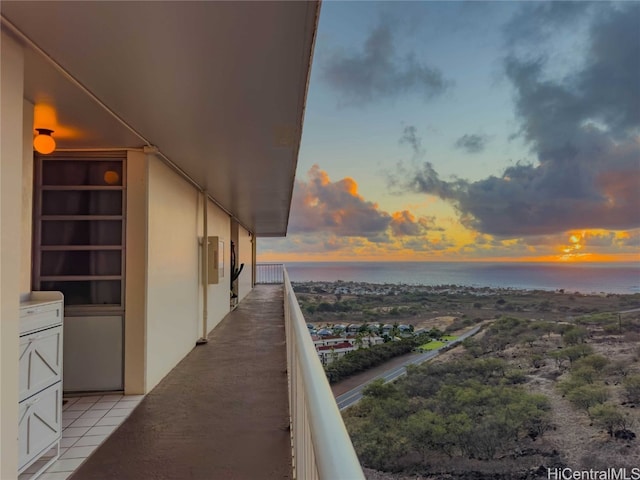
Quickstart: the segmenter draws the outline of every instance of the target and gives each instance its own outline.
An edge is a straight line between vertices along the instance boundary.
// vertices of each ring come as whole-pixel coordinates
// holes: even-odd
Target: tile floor
[[[63,407],[62,422],[63,432],[60,447],[60,457],[37,480],[66,480],[117,427],[124,421],[143,398],[143,395],[97,395],[91,396],[66,398]],[[28,468],[19,476],[19,480],[28,480],[48,460],[44,459],[35,463]]]

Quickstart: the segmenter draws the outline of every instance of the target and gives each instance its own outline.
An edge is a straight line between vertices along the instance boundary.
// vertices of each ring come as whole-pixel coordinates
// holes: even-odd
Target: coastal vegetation
[[[410,368],[407,377],[393,384],[383,384],[379,381],[372,382],[364,391],[364,399],[357,405],[348,410],[345,419],[355,447],[365,465],[375,469],[396,471],[411,468],[418,468],[430,462],[434,454],[453,458],[460,457],[490,460],[517,446],[519,441],[526,437],[535,439],[551,428],[549,400],[543,395],[529,393],[520,385],[521,379],[505,361],[497,359],[474,359],[468,358],[446,363],[431,364]]]
[[[640,294],[583,294],[578,292],[535,290],[522,290],[482,287],[469,287],[454,285],[428,286],[393,284],[370,284],[359,282],[298,282],[293,285],[302,311],[307,321],[324,323],[381,322],[391,323],[395,321],[415,325],[426,319],[441,316],[454,316],[461,328],[464,321],[468,325],[506,315],[518,318],[534,318],[552,321],[565,321],[567,317],[580,318],[583,326],[595,323],[613,330],[619,321],[617,312],[640,307]]]
[[[397,338],[394,342],[387,335],[385,343],[374,345],[368,348],[360,348],[347,353],[342,357],[325,366],[325,371],[329,382],[333,384],[353,375],[381,365],[394,358],[411,352],[416,349],[431,350],[445,346],[445,342],[440,340],[441,332],[435,328],[430,331],[415,335],[411,334],[403,338]],[[447,341],[456,338],[452,336],[446,336]]]
[[[415,336],[417,337],[405,338],[395,341],[386,342],[378,345],[374,345],[368,348],[362,348],[349,352],[342,357],[325,366],[325,372],[330,383],[335,383],[348,377],[355,374],[380,365],[393,358],[410,352],[419,345],[428,340],[422,336]]]
[[[345,422],[368,478],[402,480],[418,476],[431,479],[520,479],[543,478],[547,468],[602,469],[608,466],[631,467],[640,455],[638,435],[640,423],[640,295],[587,295],[565,292],[470,289],[453,286],[415,288],[404,286],[350,286],[343,284],[307,285],[300,304],[307,307],[324,303],[351,305],[349,311],[324,307],[306,315],[307,321],[330,322],[339,319],[347,324],[368,321],[373,312],[381,322],[413,324],[415,331],[436,329],[453,336],[481,324],[481,332],[423,365],[410,367],[406,376],[391,384],[373,383],[366,387],[362,401],[344,412]],[[352,293],[367,288],[379,293]]]

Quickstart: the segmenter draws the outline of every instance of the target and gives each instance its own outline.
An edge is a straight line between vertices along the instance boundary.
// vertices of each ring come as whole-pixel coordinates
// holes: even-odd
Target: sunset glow
[[[640,46],[625,40],[635,33],[629,15],[640,15],[640,6],[634,3],[580,2],[571,4],[571,28],[555,19],[553,2],[326,2],[320,21],[287,239],[259,239],[258,261],[640,262],[640,122],[636,113],[640,98],[640,65],[633,69],[623,59],[640,57]]]

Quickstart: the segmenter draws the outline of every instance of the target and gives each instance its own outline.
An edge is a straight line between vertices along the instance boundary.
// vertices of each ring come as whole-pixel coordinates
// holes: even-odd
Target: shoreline
[[[403,285],[423,288],[428,287],[457,286],[457,288],[476,289],[486,288],[533,291],[555,291],[578,292],[584,294],[621,294],[632,295],[640,292],[640,262],[601,263],[595,264],[502,263],[458,262],[326,262],[308,263],[285,263],[290,279],[294,283],[307,282],[321,282],[366,283],[382,285]]]
[[[370,282],[350,280],[291,280],[292,286],[297,286],[309,284],[314,286],[331,285],[336,285],[347,288],[352,287],[360,287],[393,288],[414,289],[414,291],[437,293],[465,293],[472,294],[478,292],[485,294],[491,294],[514,293],[520,294],[525,293],[553,293],[563,295],[598,296],[640,296],[640,291],[624,293],[609,291],[597,291],[586,292],[577,290],[562,288],[525,288],[484,285],[444,284],[432,284],[401,282]]]

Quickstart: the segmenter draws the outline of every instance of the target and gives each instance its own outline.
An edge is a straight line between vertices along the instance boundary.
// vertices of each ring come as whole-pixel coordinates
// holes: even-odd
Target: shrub
[[[604,368],[609,362],[607,358],[601,355],[596,354],[592,354],[581,358],[575,361],[574,367],[576,368],[584,366],[592,368],[597,372],[602,372]]]
[[[582,385],[584,386],[579,386],[571,390],[567,393],[567,397],[572,404],[576,407],[585,410],[588,414],[590,408],[606,401],[608,397],[608,394],[605,388],[591,385]]]
[[[601,404],[593,406],[589,410],[589,414],[596,425],[606,430],[609,435],[613,437],[615,431],[619,429],[626,429],[629,423],[628,418],[615,406],[608,404]]]
[[[623,382],[626,391],[627,397],[630,402],[636,403],[640,403],[640,375],[630,375],[625,378]]]

